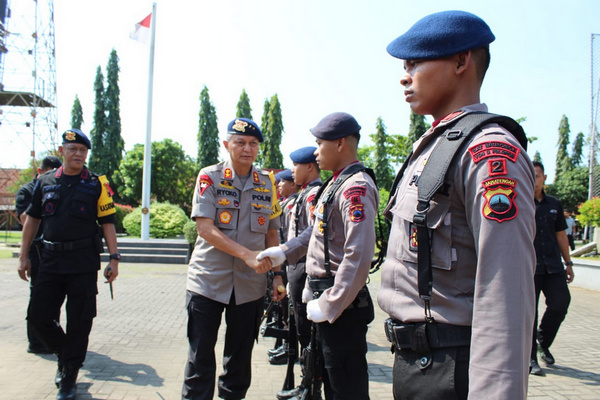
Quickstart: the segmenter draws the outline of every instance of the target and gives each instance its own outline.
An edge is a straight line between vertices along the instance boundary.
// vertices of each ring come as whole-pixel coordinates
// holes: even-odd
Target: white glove
[[[326,321],[326,319],[318,303],[318,299],[310,300],[307,304],[307,318],[312,321],[316,323],[318,323]]]
[[[285,253],[283,251],[279,246],[274,246],[276,247],[271,247],[264,250],[260,252],[256,258],[258,262],[267,257],[271,259],[273,266],[277,266],[282,264],[286,259]]]
[[[306,304],[314,298],[313,293],[310,289],[305,287],[302,292],[302,302]]]

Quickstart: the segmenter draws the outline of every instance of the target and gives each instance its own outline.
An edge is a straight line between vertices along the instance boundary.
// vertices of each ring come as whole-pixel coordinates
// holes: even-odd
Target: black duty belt
[[[469,346],[471,341],[471,327],[446,324],[421,322],[419,323],[401,323],[392,319],[385,320],[385,330],[387,338],[397,349],[411,349],[417,351],[418,331],[425,330],[427,341],[429,348],[439,348],[452,347]]]
[[[314,298],[319,298],[322,293],[329,288],[333,286],[334,278],[313,278],[309,276],[308,278],[309,286],[313,293]],[[361,308],[369,306],[369,293],[368,289],[365,285],[358,293],[356,297],[350,305],[345,309]]]
[[[43,244],[44,248],[53,251],[71,251],[77,249],[94,245],[95,241],[94,237],[90,237],[83,239],[74,241],[64,242],[54,242],[43,240]]]

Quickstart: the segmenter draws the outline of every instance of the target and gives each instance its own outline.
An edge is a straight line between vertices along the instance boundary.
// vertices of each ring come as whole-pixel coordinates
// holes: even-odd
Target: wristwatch
[[[566,267],[567,266],[568,267],[573,265],[573,262],[571,261],[564,263]]]
[[[276,271],[272,274],[275,276],[283,276],[284,274],[284,272],[282,271]]]
[[[119,260],[121,259],[121,255],[118,253],[112,253],[114,254],[110,254],[109,259],[112,260]]]

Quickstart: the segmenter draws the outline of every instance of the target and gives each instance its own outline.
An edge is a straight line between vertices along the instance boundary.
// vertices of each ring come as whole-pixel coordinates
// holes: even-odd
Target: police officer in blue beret
[[[31,277],[31,264],[28,253],[40,225],[43,239],[39,271],[31,296],[28,319],[34,331],[42,343],[58,357],[58,369],[54,380],[59,389],[57,399],[76,399],[76,376],[85,359],[93,319],[96,315],[97,273],[101,266],[100,255],[103,251],[102,237],[104,237],[111,259],[102,274],[111,284],[119,274],[118,264],[120,257],[118,252],[115,225],[115,208],[112,198],[113,193],[105,176],[99,176],[87,169],[85,163],[91,144],[87,136],[79,129],[69,129],[62,134],[63,143],[58,149],[63,159],[62,166],[39,177],[32,196],[23,230],[18,272],[21,278],[26,281]],[[66,297],[66,314],[67,324],[65,332],[60,325],[60,309]]]
[[[535,174],[530,160],[521,144],[506,128],[494,123],[487,123],[468,137],[457,151],[444,177],[445,195],[436,193],[427,208],[425,225],[416,213],[421,188],[425,182],[440,179],[425,168],[434,149],[440,142],[447,141],[445,134],[457,121],[474,112],[487,112],[487,106],[480,102],[480,89],[490,61],[489,45],[495,38],[488,25],[478,16],[462,11],[445,11],[426,16],[389,44],[387,50],[392,56],[404,60],[404,71],[401,80],[406,100],[415,114],[434,116],[432,127],[413,145],[413,152],[391,193],[385,216],[392,220],[387,256],[382,271],[378,303],[391,317],[386,323],[386,332],[394,350],[394,399],[526,399],[534,304],[533,286],[535,219],[533,193]],[[493,199],[502,200],[503,208],[490,204]],[[509,152],[487,151],[491,148],[502,148]]]
[[[299,235],[280,246],[264,250],[258,257],[270,257],[276,265],[286,260],[293,265],[306,256],[305,266],[307,277],[301,299],[306,304],[307,316],[314,329],[316,343],[322,357],[323,370],[312,371],[318,377],[323,373],[323,387],[326,398],[365,400],[369,399],[369,395],[366,333],[368,325],[374,317],[373,303],[366,284],[375,248],[375,234],[374,223],[378,208],[379,197],[377,187],[371,174],[358,159],[357,153],[361,127],[352,115],[342,112],[336,112],[324,117],[310,132],[316,137],[317,148],[314,153],[318,168],[334,172],[332,178],[323,184],[322,193],[313,200],[314,222]],[[308,389],[309,396],[314,395],[320,380],[309,382],[314,390]],[[307,393],[301,393],[292,399],[306,398]]]
[[[322,182],[320,176],[320,169],[316,161],[316,146],[307,146],[293,151],[290,155],[293,165],[292,172],[295,183],[301,187],[301,191],[294,203],[291,212],[287,238],[293,238],[300,236],[305,229],[312,225],[314,208],[312,203]],[[286,269],[289,286],[288,295],[292,304],[293,312],[288,316],[295,319],[287,324],[291,327],[295,327],[297,339],[300,345],[300,355],[304,353],[310,341],[310,335],[311,321],[307,319],[306,304],[302,302],[302,292],[305,286],[307,276],[305,271],[306,257],[302,257],[297,263],[287,265]],[[299,386],[278,392],[277,399],[282,400],[299,397],[308,386],[307,375],[305,374]],[[307,371],[306,357],[300,357],[302,371]],[[320,387],[316,387],[313,392],[315,395],[320,394]],[[292,343],[290,348],[297,349],[297,343]]]

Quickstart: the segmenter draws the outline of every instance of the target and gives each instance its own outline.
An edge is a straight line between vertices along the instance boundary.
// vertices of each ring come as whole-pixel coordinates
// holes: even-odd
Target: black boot
[[[312,394],[309,391],[310,387],[303,384],[300,385],[299,389],[299,393],[292,397],[288,398],[288,400],[322,400],[322,390],[321,392],[322,385],[322,381],[323,380],[319,379],[314,382],[314,388]]]
[[[63,369],[61,365],[59,364],[57,368],[57,369],[54,380],[56,387],[58,388],[60,387],[60,383],[62,379]]]
[[[60,382],[57,400],[75,400],[77,387],[76,382],[79,368],[72,365],[65,365],[63,368],[62,378]]]
[[[301,385],[294,388],[287,390],[282,390],[278,392],[277,392],[276,396],[278,400],[285,400],[290,399],[294,397],[299,397],[304,390],[304,387],[305,386]]]

